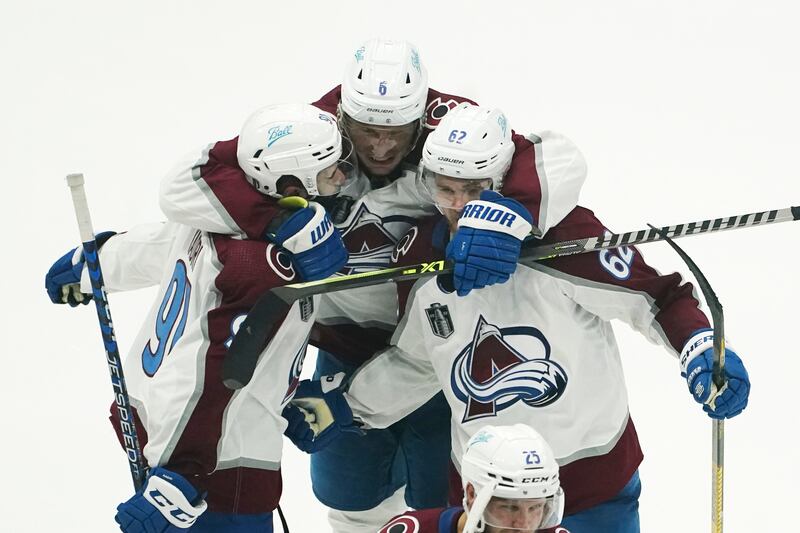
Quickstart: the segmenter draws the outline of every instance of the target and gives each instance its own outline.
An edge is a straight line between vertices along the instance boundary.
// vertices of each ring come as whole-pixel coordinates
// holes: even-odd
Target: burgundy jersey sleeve
[[[341,85],[338,85],[332,89],[316,101],[311,104],[322,110],[330,113],[336,116],[340,100],[341,100]]]
[[[204,223],[205,216],[224,220],[226,233],[242,236],[256,240],[263,239],[269,225],[281,210],[274,199],[258,192],[247,182],[244,172],[239,166],[237,156],[238,137],[215,143],[190,170],[190,177],[181,170],[178,176],[170,176],[163,182],[161,196],[162,209],[170,220],[206,231],[219,232],[223,230],[219,226]],[[340,86],[336,86],[312,105],[335,115],[340,96]],[[203,213],[209,210],[216,211],[212,213]]]
[[[260,193],[248,183],[242,170],[239,166],[236,154],[238,137],[230,140],[217,142],[209,151],[207,162],[197,167],[195,171],[195,180],[202,182],[219,205],[248,238],[258,240],[263,239],[269,224],[281,210],[278,206],[276,200]]]
[[[413,165],[417,165],[421,159],[423,146],[428,136],[439,124],[441,120],[448,112],[459,104],[464,102],[478,105],[475,101],[465,97],[443,93],[433,89],[429,89],[423,125],[419,138],[414,147],[405,160],[407,164]]]
[[[389,346],[392,332],[383,329],[372,327],[363,327],[351,324],[324,325],[316,322],[311,332],[310,343],[319,349],[335,354],[336,358],[345,363],[357,366],[362,364],[373,355]]]
[[[700,303],[694,296],[692,283],[683,283],[679,273],[662,275],[646,263],[640,251],[634,247],[622,247],[618,249],[572,255],[543,261],[542,265],[568,275],[576,284],[589,283],[599,284],[613,290],[633,291],[644,296],[649,300],[657,321],[672,347],[679,353],[694,330],[710,327],[708,319],[699,307]],[[589,209],[578,207],[544,236],[543,242],[550,243],[603,235],[608,231]]]

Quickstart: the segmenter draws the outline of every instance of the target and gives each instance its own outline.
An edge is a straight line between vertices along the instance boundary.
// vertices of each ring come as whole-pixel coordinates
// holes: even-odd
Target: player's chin
[[[372,175],[378,177],[384,177],[392,173],[400,162],[400,157],[393,157],[389,159],[382,160],[378,160],[368,157],[362,160],[361,162]]]

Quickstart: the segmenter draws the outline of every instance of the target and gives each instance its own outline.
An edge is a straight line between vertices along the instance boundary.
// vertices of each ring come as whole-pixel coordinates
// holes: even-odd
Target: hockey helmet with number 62
[[[434,173],[461,179],[491,179],[493,189],[499,191],[502,185],[504,175],[509,169],[515,148],[507,119],[501,110],[477,106],[463,102],[447,113],[438,126],[428,137],[423,148],[421,166],[421,175]]]

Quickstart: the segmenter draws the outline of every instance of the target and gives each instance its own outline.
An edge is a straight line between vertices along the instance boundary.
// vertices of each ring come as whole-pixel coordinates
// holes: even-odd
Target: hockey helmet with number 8
[[[419,174],[424,188],[440,208],[452,208],[454,203],[451,190],[442,187],[436,175],[462,180],[482,180],[482,185],[477,192],[489,188],[499,191],[502,186],[504,176],[510,167],[515,148],[507,119],[501,110],[477,106],[463,102],[447,113],[438,126],[428,137],[423,148]]]
[[[282,176],[293,176],[297,178],[310,196],[335,194],[343,184],[329,182],[342,155],[342,137],[334,116],[309,104],[281,104],[267,106],[256,111],[245,122],[238,140],[237,159],[249,182],[261,193],[272,196],[280,197],[277,184]]]
[[[532,427],[522,424],[517,424],[510,426],[486,426],[476,432],[468,442],[461,464],[461,476],[465,491],[464,504],[468,516],[464,533],[482,532],[484,524],[506,529],[528,531],[553,527],[559,524],[563,516],[564,494],[559,481],[559,468],[550,446]],[[519,509],[535,506],[538,524],[533,524],[510,514],[520,511],[508,510],[513,502],[496,506],[491,503],[492,498],[517,501]],[[471,507],[467,508],[467,488],[468,484],[476,491]]]
[[[388,126],[399,126],[423,119],[426,106],[428,91],[428,82],[427,71],[420,61],[418,52],[415,46],[409,42],[376,38],[368,41],[356,50],[353,58],[347,68],[341,88],[341,110],[349,117],[361,123]]]

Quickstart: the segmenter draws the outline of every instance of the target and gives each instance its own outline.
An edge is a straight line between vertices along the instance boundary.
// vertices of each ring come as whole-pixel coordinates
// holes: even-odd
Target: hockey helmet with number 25
[[[338,162],[342,153],[342,137],[334,116],[309,104],[281,104],[267,106],[256,111],[246,121],[238,138],[237,159],[248,180],[260,193],[278,197],[277,182],[284,175],[296,176],[311,197],[320,195],[317,178],[319,173]]]
[[[461,475],[465,493],[464,505],[468,515],[464,533],[482,532],[485,524],[506,529],[528,531],[529,527],[521,529],[498,523],[501,519],[489,513],[490,501],[493,497],[510,500],[537,501],[543,504],[540,522],[533,527],[543,529],[557,526],[563,517],[564,494],[559,481],[559,468],[549,444],[533,429],[523,423],[510,426],[486,426],[480,430],[469,440],[461,463]],[[475,495],[471,508],[467,509],[467,484],[472,485]]]

